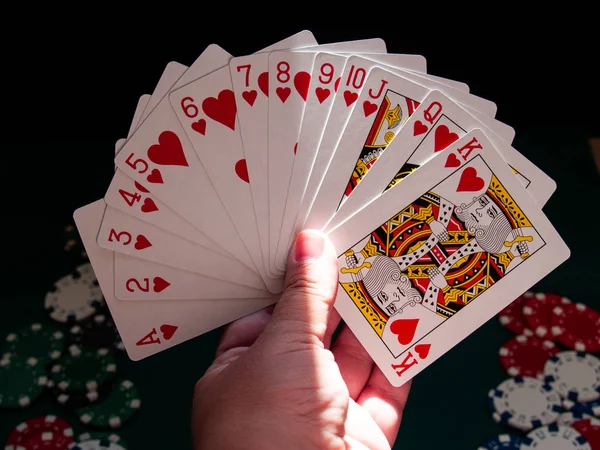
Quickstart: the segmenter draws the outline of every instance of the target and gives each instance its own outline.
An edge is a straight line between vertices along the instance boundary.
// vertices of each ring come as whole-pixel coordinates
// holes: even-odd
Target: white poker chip
[[[592,402],[600,397],[600,359],[590,354],[574,351],[565,351],[557,354],[548,359],[544,367],[545,380],[554,387],[559,394],[564,398],[574,402]]]
[[[563,412],[560,395],[548,384],[538,379],[527,377],[515,377],[504,380],[496,389],[490,390],[488,394],[488,404],[493,416],[494,420],[524,431],[528,431],[558,421],[559,415]]]
[[[553,422],[553,424],[533,430],[522,440],[521,447],[522,450],[534,449],[539,450],[592,450],[591,446],[585,438],[576,430],[569,426],[559,425]]]
[[[124,447],[117,443],[107,440],[99,440],[91,440],[80,442],[76,444],[69,447],[69,450],[125,450]]]
[[[69,274],[59,279],[55,284],[54,289],[46,294],[45,301],[45,308],[48,312],[51,318],[60,323],[77,322],[81,321],[91,316],[103,305],[104,301],[101,291],[94,276],[93,279],[87,276],[80,276],[76,278]]]
[[[91,263],[86,263],[79,265],[76,269],[76,271],[81,278],[87,279],[92,282],[97,282],[97,279],[92,267]]]
[[[593,419],[593,416],[581,412],[573,411],[567,411],[569,412],[562,413],[559,417],[557,421],[558,425],[569,425],[580,420],[589,419]]]

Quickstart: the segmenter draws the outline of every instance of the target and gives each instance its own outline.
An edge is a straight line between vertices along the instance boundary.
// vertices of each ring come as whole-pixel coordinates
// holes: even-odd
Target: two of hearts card
[[[425,56],[387,52],[386,43],[378,38],[319,44],[310,31],[302,31],[253,54],[235,57],[214,43],[206,48],[189,68],[176,62],[168,63],[153,92],[140,97],[127,137],[115,143],[115,171],[104,198],[75,210],[74,219],[100,286],[130,359],[141,360],[276,302],[282,292],[288,255],[298,233],[309,228],[327,233],[338,254],[339,287],[334,307],[392,384],[400,386],[461,341],[567,259],[570,251],[541,209],[556,189],[556,183],[512,146],[515,129],[495,119],[496,103],[470,93],[468,84],[428,74]]]

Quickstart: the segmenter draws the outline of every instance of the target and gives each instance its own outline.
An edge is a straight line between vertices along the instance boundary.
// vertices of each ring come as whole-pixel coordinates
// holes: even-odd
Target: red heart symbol
[[[171,339],[175,333],[178,328],[177,326],[166,324],[164,324],[160,326],[160,330],[162,333],[164,339],[167,340]]]
[[[335,81],[334,87],[334,91],[337,92],[341,81],[341,77],[337,77],[339,78]]]
[[[372,103],[369,101],[364,101],[363,106],[365,117],[367,117],[373,113],[377,110],[377,105]]]
[[[247,164],[245,159],[240,159],[235,165],[234,169],[239,178],[247,183],[249,183],[249,177],[247,168]]]
[[[134,245],[134,246],[136,250],[142,250],[152,246],[151,242],[143,235],[139,235],[136,237],[136,241]]]
[[[153,282],[153,291],[158,293],[161,292],[169,286],[171,286],[169,282],[160,277],[154,277]]]
[[[206,120],[204,119],[200,119],[197,121],[192,123],[191,128],[195,131],[202,135],[205,135],[206,129]]]
[[[460,161],[454,153],[450,153],[447,158],[445,165],[445,167],[456,167],[460,166]]]
[[[441,125],[436,128],[434,140],[434,152],[437,152],[443,150],[456,141],[459,137],[456,133],[450,132],[446,125]]]
[[[294,77],[294,85],[299,95],[306,101],[310,85],[311,78],[310,73],[303,71],[297,73]]]
[[[202,103],[202,108],[205,114],[212,119],[224,125],[233,130],[235,130],[235,125],[237,108],[233,91],[229,89],[224,89],[218,94],[217,98],[211,97],[206,98]]]
[[[294,155],[295,155],[297,151],[298,144],[297,142],[294,146],[293,153],[294,151]]]
[[[134,181],[134,185],[138,191],[145,193],[149,193],[149,190],[148,190],[136,181]]]
[[[148,213],[152,212],[160,210],[159,209],[154,201],[150,198],[145,198],[145,199],[141,208],[141,212]]]
[[[147,181],[151,183],[162,184],[163,180],[160,171],[157,169],[153,169],[149,175],[147,177]]]
[[[248,91],[243,91],[242,96],[250,106],[254,106],[253,105],[257,97],[257,91],[255,90],[252,90]]]
[[[258,80],[258,85],[260,89],[267,98],[268,96],[268,88],[269,84],[268,82],[269,78],[268,76],[268,72],[264,72],[259,75]]]
[[[350,91],[349,90],[345,90],[347,91],[344,91],[344,98],[347,106],[349,106],[355,102],[358,98],[358,94]]]
[[[317,87],[315,90],[315,93],[320,103],[322,103],[328,98],[330,94],[330,90],[326,88]]]
[[[291,93],[291,89],[288,87],[279,87],[276,89],[276,93],[282,102],[282,103],[286,103],[285,102]]]
[[[174,132],[170,131],[163,131],[159,136],[158,143],[151,146],[147,151],[148,158],[156,164],[163,165],[171,165],[188,166],[180,140]]]
[[[416,120],[414,124],[414,136],[416,136],[427,132],[428,131],[428,127],[419,120]]]
[[[398,341],[401,345],[405,345],[409,344],[412,340],[415,334],[419,320],[420,319],[397,319],[392,323],[390,327],[390,331],[398,336]]]
[[[432,344],[419,344],[414,347],[414,350],[418,355],[421,359],[425,359],[428,356],[431,345]]]
[[[481,190],[484,186],[484,180],[480,177],[477,176],[477,172],[475,168],[471,167],[468,167],[462,172],[457,189],[457,192],[472,191],[477,191]]]

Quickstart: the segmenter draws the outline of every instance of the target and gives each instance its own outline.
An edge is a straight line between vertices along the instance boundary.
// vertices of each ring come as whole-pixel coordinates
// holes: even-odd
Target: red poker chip
[[[500,323],[509,330],[519,335],[530,335],[533,333],[527,327],[522,314],[523,303],[525,299],[524,295],[521,295],[501,311],[498,315]]]
[[[570,426],[580,433],[588,442],[592,450],[600,450],[600,420],[593,418],[589,419],[583,419],[573,423]]]
[[[558,353],[560,350],[552,341],[546,340],[532,336],[519,335],[511,339],[504,343],[499,352],[501,365],[511,377],[522,376],[520,377],[543,378],[544,374],[544,366],[547,360],[552,356]]]
[[[45,431],[32,437],[25,442],[24,448],[28,450],[65,450],[74,442],[73,437],[69,437],[49,431]]]
[[[541,293],[527,292],[523,295],[524,299],[522,312],[526,325],[532,330],[534,334],[541,338],[551,338],[551,316],[553,308],[561,303],[570,302],[570,300],[557,294],[549,293]]]
[[[20,445],[22,446],[31,439],[46,432],[52,433],[54,438],[61,437],[69,443],[74,442],[73,434],[73,430],[70,424],[63,419],[52,415],[42,416],[25,421],[16,426],[9,436],[6,445],[7,448],[12,445],[15,449]]]
[[[555,340],[569,348],[578,351],[592,353],[600,351],[600,313],[593,309],[581,303],[563,303],[553,308],[551,318],[551,329]]]

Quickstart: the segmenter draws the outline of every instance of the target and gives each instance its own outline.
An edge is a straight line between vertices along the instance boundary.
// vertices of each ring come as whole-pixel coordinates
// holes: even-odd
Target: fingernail
[[[295,246],[295,260],[298,262],[304,262],[308,260],[320,258],[323,254],[325,242],[323,238],[319,233],[312,231],[303,231],[298,235]]]

